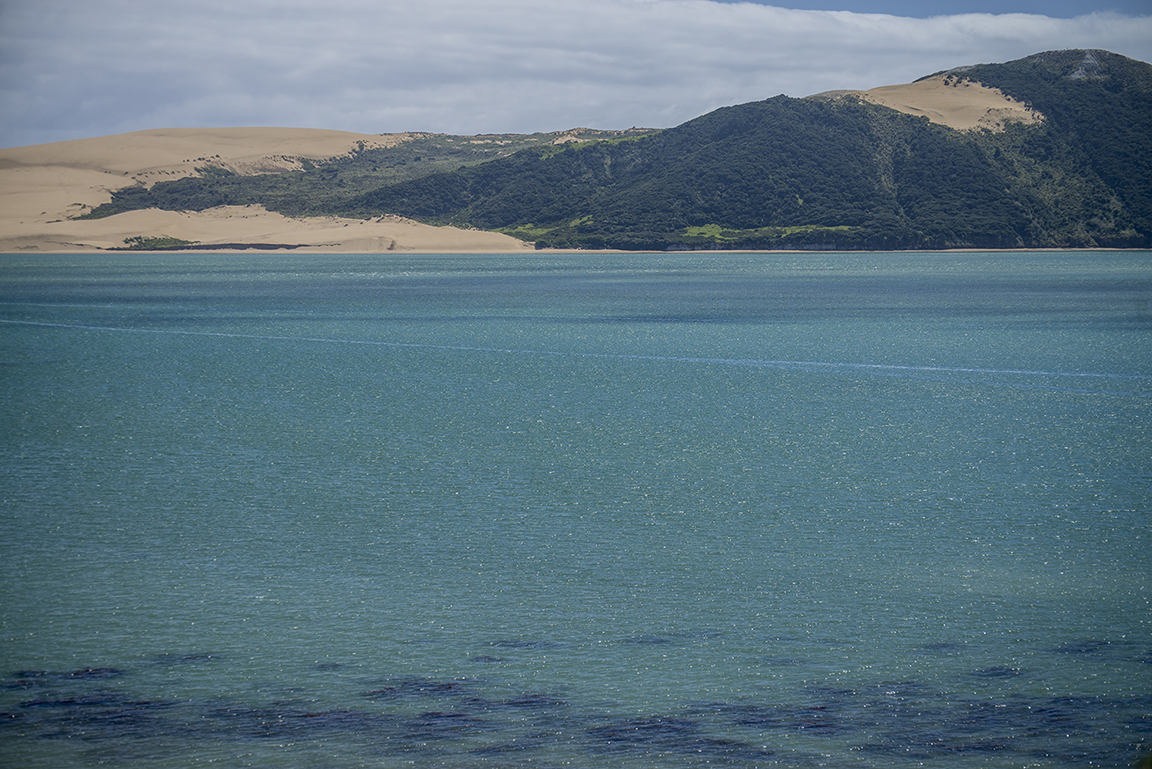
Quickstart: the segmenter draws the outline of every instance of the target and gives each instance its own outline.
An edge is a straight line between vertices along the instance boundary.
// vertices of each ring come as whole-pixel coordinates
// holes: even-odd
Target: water
[[[1152,750],[1152,535],[1152,253],[1095,252],[1018,254],[349,256],[139,255],[0,256],[0,522],[0,766],[315,767],[1124,767]]]

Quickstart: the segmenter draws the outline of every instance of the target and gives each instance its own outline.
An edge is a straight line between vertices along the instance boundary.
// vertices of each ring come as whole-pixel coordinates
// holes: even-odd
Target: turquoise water
[[[1097,252],[1000,254],[368,255],[0,255],[0,663],[0,766],[484,767],[1124,767],[1152,749],[1152,253]]]

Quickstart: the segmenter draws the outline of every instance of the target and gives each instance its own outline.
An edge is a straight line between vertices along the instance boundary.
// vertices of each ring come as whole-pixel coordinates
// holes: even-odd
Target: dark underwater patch
[[[663,636],[645,635],[638,635],[619,639],[618,643],[624,644],[641,645],[665,645],[673,643],[672,639]]]
[[[647,754],[672,754],[730,761],[749,761],[771,757],[774,752],[735,740],[713,737],[704,732],[697,721],[675,716],[656,716],[651,718],[627,719],[587,729],[587,733],[592,739],[592,751],[603,753],[623,752]]]
[[[951,656],[961,654],[967,651],[967,645],[962,643],[947,641],[923,644],[916,648],[917,650],[928,653]]]
[[[767,657],[760,660],[765,664],[775,666],[799,666],[807,663],[807,661],[799,658],[781,657]]]
[[[470,750],[471,754],[479,756],[503,756],[526,753],[540,748],[543,744],[541,740],[526,739],[507,742],[494,743]]]
[[[246,707],[231,703],[217,705],[204,710],[201,720],[201,728],[206,732],[202,737],[225,737],[261,740],[290,739],[295,740],[328,739],[334,736],[362,736],[376,734],[387,734],[395,729],[399,721],[396,717],[346,709],[324,710],[313,711],[292,706],[272,704],[254,707]]]
[[[116,692],[98,692],[94,693],[67,696],[60,698],[31,700],[20,703],[20,708],[46,708],[59,709],[97,707],[116,707],[124,702],[124,696]]]
[[[420,697],[425,698],[456,697],[470,694],[470,688],[465,682],[453,680],[441,680],[417,678],[392,680],[383,685],[363,693],[364,697],[380,700]]]
[[[3,689],[18,690],[30,690],[44,687],[50,684],[49,679],[42,678],[34,676],[30,677],[18,674],[17,677],[7,680],[3,684]]]
[[[1079,655],[1098,655],[1110,648],[1111,644],[1109,641],[1095,640],[1083,640],[1066,643],[1054,648],[1052,651],[1060,654]]]
[[[176,705],[168,701],[131,699],[117,692],[99,692],[88,694],[80,694],[58,698],[27,701],[20,704],[26,715],[19,723],[34,737],[41,739],[66,739],[80,736],[89,741],[100,740],[118,741],[127,738],[142,738],[171,732],[172,728],[165,715]]]
[[[992,667],[983,668],[972,672],[971,675],[980,678],[1007,678],[1016,677],[1022,675],[1023,671],[1018,668],[1003,666],[990,666]]]
[[[102,680],[119,677],[125,675],[124,671],[116,668],[106,667],[98,668],[86,668],[73,671],[67,674],[68,678],[75,680],[83,680],[87,681],[96,680]]]
[[[498,702],[498,707],[502,709],[521,710],[548,710],[567,707],[568,703],[562,699],[539,693],[529,693],[515,696]]]
[[[974,741],[952,740],[941,738],[922,738],[901,734],[883,742],[868,742],[852,748],[860,752],[919,760],[938,760],[948,756],[963,754],[982,754],[1000,752],[1010,749],[1005,743],[991,740],[978,740]]]
[[[657,716],[643,719],[628,719],[602,726],[590,728],[587,732],[598,739],[611,743],[648,744],[683,738],[695,734],[700,727],[696,721],[682,718]]]
[[[733,724],[761,731],[780,731],[827,735],[839,734],[847,731],[847,725],[842,723],[837,707],[825,704],[796,706],[792,705],[771,705],[744,703],[738,704],[716,703],[697,712],[710,712]]]
[[[562,648],[562,644],[554,641],[533,639],[505,639],[492,642],[492,646],[499,648],[514,649],[539,650],[553,650]]]
[[[467,712],[453,712],[429,711],[404,722],[405,738],[419,742],[457,739],[476,734],[480,732],[496,730],[498,726]]]
[[[644,717],[618,714],[539,690],[505,688],[508,682],[410,676],[349,681],[346,696],[363,704],[361,708],[316,708],[313,696],[302,690],[287,699],[261,701],[260,695],[193,701],[141,697],[140,670],[90,667],[69,671],[19,670],[2,684],[9,691],[28,694],[0,713],[0,727],[8,739],[81,740],[94,757],[141,755],[160,762],[176,755],[177,745],[244,742],[350,745],[370,756],[420,756],[435,761],[452,755],[506,766],[534,763],[538,751],[557,747],[596,764],[618,754],[668,767],[696,765],[762,766],[802,758],[773,756],[773,734],[793,743],[799,735],[829,746],[849,745],[862,761],[940,763],[963,756],[991,756],[1008,766],[1042,759],[1084,769],[1096,765],[1125,765],[1152,731],[1152,695],[1117,697],[1013,695],[989,699],[966,697],[913,680],[861,682],[849,687],[834,684],[804,686],[788,701],[743,700],[705,702]],[[1009,679],[1023,673],[1014,667],[993,666],[972,671],[968,678]],[[199,664],[209,661],[163,657],[164,664]]]
[[[68,682],[99,681],[118,678],[127,674],[125,670],[111,667],[98,667],[96,668],[84,668],[67,672],[36,670],[23,670],[14,672],[11,678],[5,681],[2,686],[7,689],[32,689],[40,687],[57,685]]]

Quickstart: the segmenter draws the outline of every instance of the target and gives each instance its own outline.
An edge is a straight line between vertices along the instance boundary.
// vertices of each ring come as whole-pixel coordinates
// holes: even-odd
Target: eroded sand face
[[[134,184],[145,184],[192,175],[199,166],[218,165],[243,174],[300,168],[301,159],[321,160],[349,153],[362,144],[366,148],[392,146],[408,139],[408,134],[374,135],[311,129],[263,128],[214,128],[206,129],[165,129],[0,150],[0,252],[62,252],[91,251],[123,246],[126,238],[168,236],[207,244],[299,244],[298,251],[357,253],[391,251],[428,252],[513,252],[532,248],[517,239],[493,233],[423,225],[393,216],[365,221],[325,217],[292,219],[255,207],[223,207],[202,212],[133,211],[97,220],[75,220],[71,218],[111,199],[111,191]]]
[[[1006,122],[1035,123],[1042,121],[1042,116],[1025,105],[1008,97],[998,90],[961,79],[954,75],[941,75],[909,84],[886,86],[855,93],[863,99],[908,114],[927,117],[930,121],[959,130],[987,129],[993,131],[1003,130]]]

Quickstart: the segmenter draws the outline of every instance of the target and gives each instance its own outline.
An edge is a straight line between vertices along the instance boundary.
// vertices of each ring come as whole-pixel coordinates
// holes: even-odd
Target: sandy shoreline
[[[78,220],[73,218],[111,199],[112,192],[125,186],[150,184],[196,174],[196,168],[211,163],[244,175],[299,169],[305,160],[321,160],[346,154],[358,148],[388,147],[407,141],[411,134],[371,135],[328,130],[269,127],[265,128],[189,128],[163,129],[0,150],[0,252],[33,253],[96,252],[123,247],[127,238],[172,237],[235,252],[235,245],[291,244],[291,253],[514,253],[534,250],[531,244],[497,233],[449,227],[435,227],[388,215],[363,220],[328,217],[289,218],[257,206],[225,206],[201,212],[133,211],[97,220]],[[995,90],[943,75],[910,84],[826,94],[830,97],[854,96],[961,130],[999,130],[1007,119],[1033,122],[1041,117]]]
[[[102,219],[74,221],[67,220],[37,221],[1,229],[0,252],[44,252],[63,253],[105,251],[124,247],[126,240],[133,237],[170,237],[197,243],[203,252],[215,244],[223,251],[239,251],[238,245],[249,244],[254,248],[272,244],[283,244],[292,248],[259,248],[265,251],[314,253],[441,252],[513,252],[532,249],[531,245],[501,234],[450,227],[434,227],[391,216],[362,220],[327,217],[289,218],[256,206],[226,206],[199,212],[179,212],[154,210],[132,211]]]

